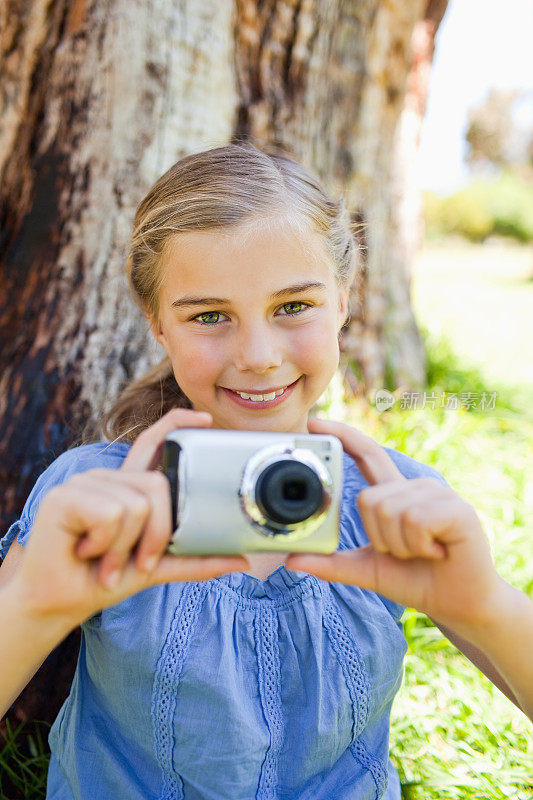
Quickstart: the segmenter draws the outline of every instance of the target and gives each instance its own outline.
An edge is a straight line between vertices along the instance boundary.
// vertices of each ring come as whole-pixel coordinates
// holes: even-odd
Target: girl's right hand
[[[42,501],[16,577],[32,612],[40,617],[62,617],[74,627],[99,611],[153,585],[175,581],[200,581],[229,572],[249,569],[249,563],[244,556],[174,556],[166,553],[172,530],[170,485],[165,475],[154,469],[167,434],[176,428],[209,426],[213,420],[208,413],[185,409],[173,409],[138,436],[119,470],[99,468],[76,474],[62,485],[52,488]]]

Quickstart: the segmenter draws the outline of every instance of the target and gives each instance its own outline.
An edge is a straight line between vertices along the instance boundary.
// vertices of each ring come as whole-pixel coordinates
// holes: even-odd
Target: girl
[[[180,798],[190,799],[400,799],[400,783],[388,755],[390,708],[402,681],[402,661],[407,648],[399,620],[406,605],[423,610],[527,714],[533,717],[533,691],[530,669],[533,634],[533,603],[496,574],[486,538],[474,509],[458,497],[436,471],[344,425],[308,419],[308,412],[327,387],[339,363],[338,334],[348,315],[348,295],[355,271],[355,245],[343,208],[327,198],[316,179],[291,159],[246,145],[230,145],[183,158],[156,183],[137,210],[127,270],[134,297],[168,356],[158,368],[128,387],[104,420],[105,440],[63,452],[38,479],[21,516],[3,538],[2,610],[12,624],[1,633],[2,709],[7,709],[47,655],[72,628],[82,624],[82,641],[72,689],[49,734],[51,754],[47,790],[49,800]],[[254,554],[232,557],[176,557],[164,553],[171,531],[169,483],[157,469],[161,445],[170,429],[185,426],[335,434],[345,450],[339,550],[331,556]]]

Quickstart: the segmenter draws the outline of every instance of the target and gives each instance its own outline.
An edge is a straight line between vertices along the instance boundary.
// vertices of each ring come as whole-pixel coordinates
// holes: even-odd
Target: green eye
[[[208,325],[215,324],[219,321],[215,320],[206,321],[201,318],[204,317],[217,317],[217,318],[221,316],[220,312],[205,312],[193,318],[196,320],[199,320],[201,324]]]
[[[282,308],[286,309],[287,307],[296,306],[301,308],[295,311],[288,311],[286,315],[295,315],[299,313],[306,308],[309,307],[308,304],[298,301],[293,301],[283,305]],[[300,307],[306,307],[303,309]]]

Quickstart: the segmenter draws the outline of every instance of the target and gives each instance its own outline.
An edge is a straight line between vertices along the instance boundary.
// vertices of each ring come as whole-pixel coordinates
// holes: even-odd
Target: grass
[[[402,619],[408,645],[403,686],[394,703],[391,720],[391,758],[401,778],[403,800],[497,800],[511,797],[520,800],[533,799],[533,752],[531,723],[475,666],[452,645],[423,613],[407,608]],[[533,598],[533,577],[530,566],[533,561],[533,463],[533,415],[527,407],[528,391],[519,392],[491,383],[490,392],[498,392],[494,411],[464,408],[452,411],[439,408],[401,409],[399,404],[380,414],[373,405],[359,402],[343,404],[341,382],[333,383],[321,409],[328,417],[342,419],[369,434],[383,445],[394,447],[441,471],[454,490],[474,504],[489,538],[496,567],[503,578]],[[463,366],[444,337],[431,336],[425,332],[430,378],[427,389],[438,395],[463,389],[480,393],[489,391],[482,374],[469,366]]]
[[[47,772],[50,753],[47,741],[47,737],[50,726],[46,723],[41,721],[34,721],[30,723],[21,722],[15,729],[12,728],[8,718],[5,722],[4,744],[0,749],[0,800],[17,800],[21,798],[29,800],[38,800],[45,797]]]
[[[419,324],[423,332],[428,360],[427,390],[439,398],[466,391],[477,395],[476,407],[447,410],[437,402],[434,408],[401,408],[400,395],[389,410],[379,413],[373,403],[351,402],[345,395],[341,376],[333,381],[320,406],[325,416],[346,421],[365,432],[384,445],[394,447],[440,470],[454,490],[475,506],[489,538],[496,568],[505,580],[533,598],[533,418],[531,360],[525,355],[531,316],[523,313],[523,297],[515,304],[510,289],[505,299],[506,326],[514,329],[515,340],[500,348],[498,326],[486,319],[484,300],[470,304],[467,316],[460,301],[453,306],[445,302],[441,282],[426,274],[415,288]],[[450,643],[424,614],[408,608],[402,618],[408,646],[403,685],[395,700],[391,718],[391,758],[400,776],[403,800],[533,800],[533,728],[530,721],[482,673]],[[456,296],[463,297],[463,283],[475,283],[475,274],[467,273],[463,254],[463,282],[455,269],[452,249],[445,254],[433,253],[437,273],[448,259]],[[482,254],[477,248],[475,269],[487,295],[496,276],[491,262],[486,276],[479,267]],[[511,247],[499,256],[511,282],[516,281],[516,260]],[[497,393],[494,409],[482,410],[479,403],[482,393]],[[475,366],[483,345],[492,356],[489,370]],[[480,340],[486,335],[489,345],[478,342],[474,349],[466,330],[478,330]],[[531,256],[515,249],[522,267]],[[530,295],[529,284],[522,289]]]
[[[391,735],[391,756],[401,776],[403,800],[502,799],[530,800],[533,796],[533,755],[531,723],[473,664],[450,644],[425,616],[409,608],[404,614],[404,627],[409,648],[405,663],[404,685],[393,707]],[[533,561],[533,494],[533,416],[527,406],[528,393],[491,384],[490,390],[498,389],[498,400],[494,412],[466,411],[407,411],[385,412],[380,421],[386,443],[436,467],[457,492],[475,505],[490,540],[496,568],[503,578],[533,598],[533,577],[530,566]],[[443,351],[449,360],[450,345],[444,339],[439,347],[434,340],[429,348],[430,366],[440,378],[437,388],[442,387],[446,376],[440,369]],[[472,368],[465,370],[464,385],[470,388],[473,382]],[[461,372],[455,364],[453,378]]]
[[[392,408],[380,414],[371,403],[350,401],[345,395],[340,371],[321,401],[320,410],[333,419],[342,419],[372,435],[379,443],[391,446],[437,468],[457,492],[475,505],[491,543],[496,567],[503,578],[533,598],[533,577],[530,566],[533,561],[533,464],[533,413],[531,388],[521,370],[527,353],[517,338],[517,350],[505,349],[505,364],[494,365],[490,377],[457,352],[457,348],[435,323],[439,303],[431,304],[421,292],[418,305],[429,312],[422,320],[428,358],[428,390],[440,396],[445,392],[498,393],[494,410],[461,407],[455,411],[439,408],[401,409],[399,398]],[[533,752],[531,723],[501,692],[448,641],[426,616],[413,609],[407,609],[402,620],[408,645],[403,686],[394,703],[391,720],[391,757],[400,775],[403,800],[531,800],[533,796]],[[47,726],[31,722],[9,731],[0,752],[0,800],[38,800],[44,798],[48,757]],[[507,305],[508,324],[517,323],[516,307],[509,298]],[[460,337],[461,316],[453,322],[454,337]],[[471,307],[471,313],[483,314],[483,304]],[[480,317],[478,331],[486,323]],[[440,296],[438,281],[433,290]],[[432,291],[429,280],[425,291]],[[470,316],[467,324],[476,325]]]

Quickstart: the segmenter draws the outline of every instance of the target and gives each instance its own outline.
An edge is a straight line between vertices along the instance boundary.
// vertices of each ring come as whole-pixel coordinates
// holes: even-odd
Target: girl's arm
[[[484,622],[462,629],[461,635],[438,622],[433,620],[446,637],[477,667],[522,711],[533,721],[533,603],[526,595],[500,578],[501,584],[499,593],[495,593],[493,606]]]
[[[523,710],[515,695],[500,673],[486,655],[478,648],[452,630],[434,620],[432,620],[448,640],[478,668],[511,702],[521,710]]]
[[[5,623],[0,628],[0,663],[1,667],[0,694],[0,717],[1,719],[31,679],[49,654],[76,626],[76,622],[71,623],[65,618],[58,616],[40,617],[38,613],[33,612],[23,589],[15,574],[12,578],[0,586],[0,605]]]

